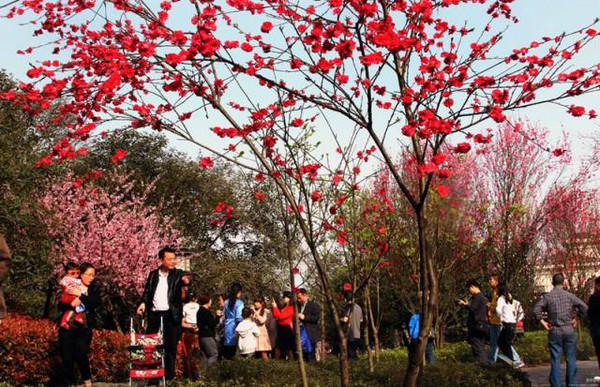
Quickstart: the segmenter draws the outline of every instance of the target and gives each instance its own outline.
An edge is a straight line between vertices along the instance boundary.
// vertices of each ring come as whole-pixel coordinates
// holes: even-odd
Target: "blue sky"
[[[502,44],[503,48],[520,47],[541,36],[554,35],[562,31],[569,31],[592,22],[596,17],[600,17],[600,0],[518,0],[512,5],[514,14],[520,21],[517,25],[511,25]],[[592,121],[570,117],[562,108],[552,105],[546,105],[527,110],[521,114],[548,128],[553,139],[558,139],[563,131],[570,133],[573,153],[577,157],[586,151],[585,141],[581,136],[598,130],[598,125]],[[17,79],[24,78],[30,62],[35,62],[36,56],[26,57],[15,54],[17,50],[40,43],[31,36],[31,27],[18,24],[19,20],[1,19],[0,24],[0,51],[2,55],[1,67],[5,69]],[[452,21],[459,23],[465,19],[473,26],[483,22],[481,7],[467,6],[450,15]],[[600,63],[600,46],[597,41],[594,47],[589,47],[582,55],[580,60],[585,63]],[[182,150],[195,157],[199,151],[196,147],[172,139],[172,145],[176,148]],[[600,111],[600,103],[599,94],[584,97],[583,101],[586,106]],[[248,17],[248,23],[257,23]],[[329,148],[333,148],[333,143],[325,145]]]

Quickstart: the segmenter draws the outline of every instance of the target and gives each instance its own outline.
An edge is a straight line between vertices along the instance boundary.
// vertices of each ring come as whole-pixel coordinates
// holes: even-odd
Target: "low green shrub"
[[[2,366],[0,368],[0,381],[15,385],[49,385],[59,376],[57,372],[60,368],[60,358],[58,349],[56,325],[48,320],[42,320],[13,314],[9,314],[3,322],[0,331],[0,357]],[[121,381],[126,379],[128,365],[127,336],[112,331],[96,330],[94,334],[91,347],[90,358],[94,380],[111,381]]]
[[[293,362],[274,361],[266,362],[252,359],[248,360],[225,361],[221,363],[208,374],[205,380],[194,383],[183,384],[183,386],[206,387],[224,386],[229,387],[254,386],[267,387],[284,387],[301,386],[301,381],[297,363]],[[443,361],[436,364],[427,366],[420,382],[420,386],[431,387],[456,386],[475,387],[490,385],[513,386],[522,386],[527,384],[525,377],[521,372],[507,367],[494,367],[482,366],[472,362]],[[407,362],[405,350],[386,350],[381,353],[380,359],[375,364],[375,369],[373,373],[369,373],[367,357],[362,357],[356,361],[351,362],[351,385],[356,387],[377,386],[383,387],[390,386],[398,386],[402,384]],[[338,366],[337,359],[331,357],[324,362],[316,364],[312,363],[306,364],[310,387],[325,387],[339,385]]]

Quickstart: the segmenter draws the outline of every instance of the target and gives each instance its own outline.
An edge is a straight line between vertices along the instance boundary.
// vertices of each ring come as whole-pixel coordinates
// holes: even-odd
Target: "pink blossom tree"
[[[97,279],[106,289],[111,299],[120,299],[123,304],[129,307],[136,302],[143,289],[143,285],[149,271],[157,267],[157,252],[162,246],[169,245],[177,246],[184,242],[175,228],[171,219],[162,217],[156,207],[148,206],[145,201],[153,185],[148,186],[140,195],[133,192],[133,182],[123,175],[116,174],[109,177],[114,190],[102,187],[92,180],[87,181],[68,175],[62,180],[52,185],[41,197],[40,203],[46,214],[43,218],[55,243],[51,250],[50,256],[54,260],[56,273],[59,277],[64,275],[62,267],[67,261],[92,263],[96,267]]]
[[[570,161],[569,153],[565,153],[558,158],[551,153],[546,130],[528,121],[518,121],[513,124],[505,123],[495,132],[490,144],[480,149],[478,160],[479,187],[474,198],[474,204],[481,212],[477,235],[482,240],[481,249],[482,261],[486,262],[488,274],[495,272],[501,275],[510,285],[523,291],[533,291],[530,279],[534,277],[536,268],[541,263],[539,250],[543,232],[553,211],[546,203],[544,199],[548,191],[558,183],[562,170]],[[567,147],[563,142],[560,147],[554,147],[561,150]]]

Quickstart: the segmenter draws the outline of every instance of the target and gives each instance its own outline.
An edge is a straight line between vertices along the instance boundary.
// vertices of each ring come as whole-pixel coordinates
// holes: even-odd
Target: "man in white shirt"
[[[140,315],[146,313],[148,321],[147,333],[158,333],[162,320],[163,328],[163,338],[165,350],[165,376],[167,380],[172,380],[175,375],[177,344],[181,334],[182,314],[182,279],[183,271],[175,268],[177,261],[174,248],[164,247],[159,251],[160,267],[150,272],[145,285],[141,303],[136,311]]]

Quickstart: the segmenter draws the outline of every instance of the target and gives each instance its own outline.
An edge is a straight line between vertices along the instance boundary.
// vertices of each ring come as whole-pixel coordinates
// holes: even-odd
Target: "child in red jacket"
[[[70,305],[78,296],[71,294],[81,292],[82,288],[81,280],[79,278],[79,268],[74,262],[68,262],[65,266],[66,275],[59,281],[62,291],[60,302],[61,304]],[[79,304],[76,308],[68,310],[61,316],[60,327],[67,330],[73,327],[81,326],[85,324],[85,307],[83,304]]]

